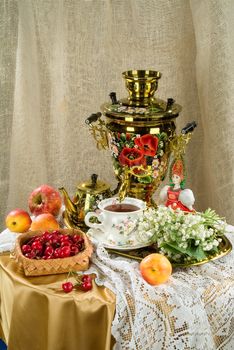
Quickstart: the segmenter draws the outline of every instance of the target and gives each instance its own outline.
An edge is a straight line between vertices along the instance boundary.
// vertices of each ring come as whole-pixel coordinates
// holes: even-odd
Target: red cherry
[[[53,238],[52,241],[53,246],[56,247],[60,246],[60,241],[58,237],[57,236]]]
[[[53,259],[54,258],[53,255],[47,255],[46,257],[45,255],[45,260]]]
[[[40,238],[40,242],[41,244],[45,244],[46,241],[44,237],[42,235]]]
[[[48,257],[49,256],[50,256],[54,253],[54,249],[50,246],[47,246],[44,252],[44,255]]]
[[[47,231],[45,231],[42,236],[46,242],[47,240],[48,242],[49,236],[50,238],[50,233]]]
[[[23,254],[25,255],[25,253],[30,253],[31,251],[31,246],[28,244],[26,244],[22,246],[21,249]]]
[[[65,240],[66,241],[61,241],[61,247],[65,246],[69,246],[72,244],[70,242]]]
[[[76,243],[81,242],[81,241],[84,242],[84,240],[80,235],[76,235],[76,234],[72,236],[72,238],[75,244]]]
[[[33,242],[40,242],[41,238],[40,236],[36,236],[33,238]]]
[[[68,293],[72,291],[74,286],[73,286],[72,282],[66,282],[62,284],[62,287],[65,293]]]
[[[31,246],[33,250],[37,251],[41,251],[43,247],[42,248],[42,244],[38,241],[34,241]]]
[[[70,246],[70,253],[71,255],[75,255],[79,253],[79,248],[75,245],[74,244]]]
[[[55,259],[57,258],[61,258],[61,248],[57,248],[54,250],[54,254],[53,255]]]
[[[63,241],[69,241],[69,236],[67,235],[62,235],[61,240],[60,238],[61,243]]]
[[[54,240],[54,238],[50,238],[46,243],[46,245],[52,245]]]
[[[70,246],[64,246],[62,247],[61,248],[61,256],[64,257],[69,257],[71,252]]]
[[[92,282],[86,281],[84,281],[81,286],[81,289],[84,291],[88,291],[92,289]]]
[[[26,253],[25,256],[26,257],[30,259],[35,259],[36,257],[36,253],[33,251],[29,252],[31,253]]]
[[[90,275],[85,275],[85,273],[82,277],[82,282],[88,282],[92,283],[92,279]]]

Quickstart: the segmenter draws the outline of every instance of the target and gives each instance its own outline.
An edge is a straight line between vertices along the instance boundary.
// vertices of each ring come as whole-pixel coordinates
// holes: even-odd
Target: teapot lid
[[[91,179],[86,182],[79,184],[77,187],[78,190],[91,194],[100,194],[110,189],[110,185],[104,182],[100,181],[97,180],[98,176],[97,174],[92,174],[91,177]]]

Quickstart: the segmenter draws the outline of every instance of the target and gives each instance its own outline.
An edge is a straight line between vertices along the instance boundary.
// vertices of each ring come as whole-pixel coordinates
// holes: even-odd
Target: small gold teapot
[[[86,214],[90,211],[95,211],[99,202],[100,201],[113,195],[109,185],[101,181],[97,181],[98,175],[92,174],[90,180],[86,182],[82,183],[77,186],[77,189],[73,200],[70,198],[65,188],[63,187],[59,188],[59,190],[62,194],[65,207],[63,214],[63,218],[65,225],[69,228],[79,228],[83,229],[86,227],[84,222],[84,218]]]

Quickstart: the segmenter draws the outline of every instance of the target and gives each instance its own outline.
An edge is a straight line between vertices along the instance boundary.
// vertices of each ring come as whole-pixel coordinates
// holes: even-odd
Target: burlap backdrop
[[[178,131],[189,121],[196,120],[199,125],[187,150],[187,164],[189,176],[187,186],[193,189],[196,199],[196,207],[199,211],[211,206],[221,215],[225,215],[230,223],[234,223],[233,203],[234,195],[234,146],[233,142],[234,126],[233,108],[234,102],[234,40],[234,2],[230,0],[134,0],[89,0],[0,0],[0,72],[1,94],[0,103],[1,125],[1,182],[0,186],[1,226],[4,227],[3,219],[7,211],[16,207],[27,209],[27,199],[30,192],[42,183],[48,183],[55,187],[63,185],[73,194],[76,184],[88,178],[94,171],[105,181],[115,184],[109,152],[98,151],[84,121],[91,113],[99,111],[99,105],[108,99],[109,91],[116,91],[118,99],[127,95],[121,73],[129,69],[157,69],[163,74],[159,84],[158,96],[163,99],[172,97],[184,108],[177,121]]]

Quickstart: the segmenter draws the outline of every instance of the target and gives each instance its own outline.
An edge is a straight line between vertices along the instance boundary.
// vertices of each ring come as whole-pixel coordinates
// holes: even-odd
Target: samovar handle
[[[175,102],[176,101],[172,98],[168,98],[167,100],[166,111],[169,111]]]
[[[194,121],[186,124],[186,126],[181,130],[181,134],[178,135],[174,134],[170,140],[170,148],[173,154],[174,159],[175,158],[179,158],[183,157],[185,153],[185,149],[187,145],[191,138],[193,132],[197,125],[198,124]]]
[[[102,115],[101,112],[91,114],[87,119],[86,117],[85,123],[89,125],[89,128],[96,142],[97,146],[97,147],[99,150],[104,149],[108,149],[108,138],[105,121],[104,122],[101,118]]]

